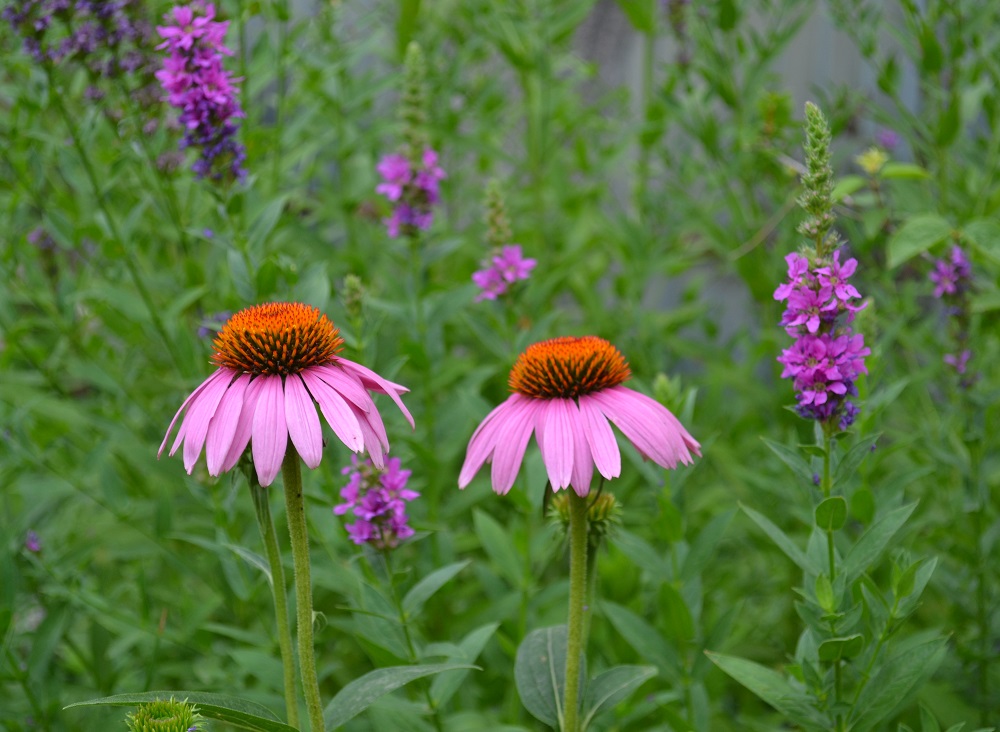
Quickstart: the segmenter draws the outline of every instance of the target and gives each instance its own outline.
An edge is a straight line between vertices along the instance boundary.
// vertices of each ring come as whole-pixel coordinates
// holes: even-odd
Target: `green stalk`
[[[301,466],[299,457],[290,440],[282,466],[282,471],[286,500],[286,511],[292,551],[296,596],[297,636],[302,685],[312,732],[324,732],[323,711],[317,677],[313,635],[313,613],[308,538],[302,486]]]
[[[298,728],[299,718],[295,682],[295,664],[287,605],[285,576],[273,521],[269,506],[268,490],[260,485],[253,471],[249,471],[248,476],[258,524],[269,564],[272,580],[271,585],[274,604],[279,646],[283,667],[284,692],[288,725]]]
[[[579,696],[581,659],[585,651],[585,634],[586,618],[590,609],[584,610],[587,599],[588,530],[587,513],[587,501],[570,489],[569,494],[570,521],[569,527],[570,561],[570,578],[566,664],[564,698],[564,717],[563,732],[579,732]]]
[[[116,244],[121,248],[125,265],[148,311],[154,327],[162,339],[167,350],[178,369],[184,371],[157,309],[154,305],[148,289],[129,253],[112,212],[108,208],[94,169],[76,129],[57,89],[51,68],[47,66],[46,72],[50,89],[56,92],[49,96],[55,101],[55,105],[63,119],[92,189],[98,206],[104,215]]]
[[[829,498],[832,491],[831,462],[830,456],[831,450],[831,443],[830,432],[824,423],[824,447],[822,488],[824,499]],[[831,585],[835,582],[836,571],[834,535],[833,529],[828,527],[826,531],[829,574]],[[834,661],[834,679],[835,683],[834,694],[835,703],[839,704],[841,699],[842,679],[842,671],[840,659]],[[843,729],[843,719],[839,713],[836,718],[836,728],[838,732]],[[831,633],[833,630],[833,625],[831,620]]]
[[[635,194],[635,207],[638,220],[645,221],[647,190],[650,173],[649,156],[650,150],[645,141],[647,137],[647,129],[650,122],[653,97],[656,33],[655,28],[643,34],[643,54],[641,100],[643,125],[640,129],[636,175]]]

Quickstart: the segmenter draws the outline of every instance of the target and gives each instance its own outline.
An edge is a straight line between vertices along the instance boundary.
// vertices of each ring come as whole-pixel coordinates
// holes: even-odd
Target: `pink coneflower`
[[[488,415],[472,435],[459,479],[459,488],[467,486],[484,462],[492,461],[492,488],[499,494],[505,494],[513,484],[531,435],[535,433],[552,488],[557,491],[570,485],[579,496],[588,495],[594,466],[605,479],[619,477],[622,459],[609,421],[620,429],[642,456],[667,469],[692,462],[691,452],[700,457],[700,447],[671,412],[651,398],[620,385],[630,377],[630,368],[621,353],[609,342],[594,336],[556,338],[529,346],[512,367],[508,384],[514,393]]]
[[[188,397],[172,420],[158,454],[162,453],[181,413],[188,409],[169,454],[173,455],[184,441],[184,466],[190,475],[204,445],[209,475],[216,476],[234,467],[250,442],[253,460],[261,486],[270,485],[280,469],[289,439],[308,467],[317,468],[322,456],[323,437],[315,403],[338,438],[354,452],[367,451],[376,467],[382,468],[389,446],[383,422],[368,390],[388,394],[413,426],[412,417],[398,396],[409,389],[389,381],[363,366],[336,355],[343,342],[332,322],[315,307],[297,303],[266,303],[239,311],[228,320],[214,341],[213,361],[219,368]]]

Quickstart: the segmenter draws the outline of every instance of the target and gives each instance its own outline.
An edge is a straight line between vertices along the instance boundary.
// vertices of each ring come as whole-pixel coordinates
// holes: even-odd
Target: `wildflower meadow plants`
[[[997,424],[1000,245],[995,31],[1000,13],[991,3],[758,0],[713,3],[561,1],[395,3],[7,0],[0,9],[0,722],[3,730],[294,730],[730,732],[779,729],[915,732],[992,730],[1000,719]],[[813,52],[828,42],[858,65],[827,64]]]

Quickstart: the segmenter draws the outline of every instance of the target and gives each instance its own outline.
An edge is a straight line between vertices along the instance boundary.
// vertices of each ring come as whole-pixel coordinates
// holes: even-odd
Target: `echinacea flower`
[[[317,468],[322,456],[323,438],[315,403],[338,438],[354,452],[367,451],[376,467],[382,468],[389,446],[384,424],[368,391],[387,393],[413,426],[413,419],[399,397],[409,389],[385,379],[369,369],[337,355],[343,342],[332,322],[316,308],[298,303],[266,303],[241,310],[229,319],[215,339],[213,361],[219,368],[184,401],[168,428],[158,456],[162,454],[178,418],[187,410],[169,453],[171,457],[184,442],[184,467],[190,475],[204,445],[209,475],[216,476],[234,467],[249,443],[260,485],[271,485],[281,466],[289,439],[308,467]]]
[[[595,336],[556,338],[531,345],[516,359],[508,382],[513,394],[486,417],[473,434],[459,478],[459,488],[465,488],[485,462],[492,461],[492,483],[495,493],[506,494],[513,484],[532,434],[536,437],[552,488],[556,491],[571,486],[580,497],[589,493],[594,466],[606,480],[620,476],[621,456],[611,425],[616,425],[642,456],[667,469],[692,462],[691,452],[700,457],[700,447],[671,412],[654,399],[620,385],[632,375],[624,357],[610,342]]]

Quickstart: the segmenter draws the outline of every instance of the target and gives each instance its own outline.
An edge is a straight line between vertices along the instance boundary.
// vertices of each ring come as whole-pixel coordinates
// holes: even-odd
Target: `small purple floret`
[[[382,180],[374,190],[395,204],[391,216],[384,220],[389,236],[393,238],[429,229],[433,222],[433,207],[440,202],[440,181],[446,177],[445,171],[437,164],[438,154],[428,147],[423,153],[419,164],[415,165],[403,154],[391,154],[384,156],[375,168]]]
[[[352,512],[357,521],[344,525],[348,535],[356,545],[369,544],[380,550],[395,548],[401,540],[414,536],[415,530],[408,524],[405,504],[419,497],[420,493],[405,488],[412,471],[401,469],[400,458],[388,458],[384,470],[377,470],[368,458],[361,460],[352,455],[352,464],[343,469],[343,474],[348,475],[348,483],[341,489],[340,496],[343,502],[333,508],[334,515],[343,515]]]

